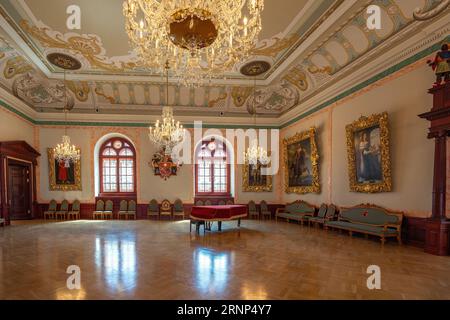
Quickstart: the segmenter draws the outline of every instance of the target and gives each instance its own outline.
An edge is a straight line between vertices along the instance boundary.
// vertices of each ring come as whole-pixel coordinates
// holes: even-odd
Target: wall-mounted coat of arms
[[[160,152],[154,154],[152,160],[150,164],[152,166],[155,175],[158,175],[166,181],[169,177],[173,175],[177,175],[177,171],[180,166],[181,168],[181,164],[174,162],[171,156],[170,155],[166,155],[164,151],[160,151]]]

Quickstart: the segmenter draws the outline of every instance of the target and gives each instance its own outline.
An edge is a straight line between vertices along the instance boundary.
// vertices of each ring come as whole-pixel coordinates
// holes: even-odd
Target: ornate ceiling
[[[320,90],[345,76],[374,57],[371,53],[395,36],[401,41],[402,32],[415,21],[412,14],[417,7],[426,11],[434,8],[442,2],[438,0],[284,0],[266,0],[262,22],[263,26],[259,41],[252,52],[252,57],[238,65],[224,79],[200,88],[188,88],[180,86],[172,79],[169,89],[169,102],[165,101],[165,85],[163,79],[142,67],[129,46],[122,14],[122,0],[0,0],[1,25],[0,34],[0,83],[2,87],[21,99],[38,112],[53,112],[61,110],[64,98],[63,74],[45,59],[48,54],[56,52],[69,54],[81,61],[82,69],[67,73],[67,86],[75,105],[73,113],[91,113],[98,109],[103,113],[120,114],[160,114],[162,104],[174,105],[176,114],[216,114],[221,111],[227,116],[247,116],[254,103],[259,114],[269,117],[278,117],[315,95]],[[254,80],[239,73],[243,63],[259,59],[271,64],[268,72],[258,77],[256,95],[253,94]],[[81,30],[68,30],[66,26],[66,7],[72,4],[80,5],[82,16]],[[366,26],[367,15],[366,9],[371,3],[381,7],[383,28],[379,30],[368,30]]]

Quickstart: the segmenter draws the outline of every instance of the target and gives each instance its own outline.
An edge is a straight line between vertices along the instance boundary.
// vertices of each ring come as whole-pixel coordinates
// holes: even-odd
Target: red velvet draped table
[[[238,220],[238,228],[240,225],[241,219],[247,217],[247,205],[216,205],[214,206],[196,206],[192,207],[191,216],[190,214],[191,221],[195,222],[206,223],[210,224],[211,222],[218,221],[218,230],[221,231],[222,221]],[[198,229],[199,224],[197,224],[197,233]]]

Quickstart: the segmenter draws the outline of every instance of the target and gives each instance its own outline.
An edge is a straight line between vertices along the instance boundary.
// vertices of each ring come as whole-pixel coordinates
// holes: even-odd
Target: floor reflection
[[[137,266],[136,243],[136,239],[133,233],[124,232],[117,234],[109,235],[105,237],[97,236],[95,246],[95,261],[97,270],[105,280],[108,287],[113,291],[130,291],[136,287],[137,283]]]
[[[226,287],[229,273],[230,253],[222,252],[218,252],[203,248],[201,248],[194,251],[195,281],[196,287],[203,293],[212,291],[215,292],[222,292]]]

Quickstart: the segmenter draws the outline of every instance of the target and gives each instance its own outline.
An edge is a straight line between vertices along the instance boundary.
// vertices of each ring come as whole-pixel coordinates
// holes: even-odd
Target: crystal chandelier
[[[264,166],[270,164],[270,158],[268,155],[266,150],[262,147],[257,145],[259,144],[256,138],[251,143],[251,145],[244,154],[244,161],[249,164],[256,167],[259,163]],[[255,104],[256,92],[256,77],[254,83],[254,93],[252,111],[254,118],[254,123],[256,127],[256,108]]]
[[[185,134],[185,130],[181,124],[177,120],[176,124],[173,115],[173,109],[169,106],[164,106],[162,112],[162,121],[157,120],[154,127],[150,126],[149,129],[149,137],[151,142],[155,144],[158,148],[163,149],[166,155],[171,155],[173,147],[178,144],[183,142]],[[168,78],[169,66],[166,62],[166,80],[167,90],[166,103],[168,103],[169,97],[169,85]]]
[[[65,132],[62,138],[62,143],[59,144],[53,149],[54,153],[54,158],[60,163],[64,163],[66,167],[71,163],[77,163],[80,159],[80,150],[76,146],[71,144],[71,140],[67,133],[67,120],[68,104],[66,84],[66,74],[64,69],[64,87],[65,103],[64,107],[65,121]]]
[[[194,84],[205,79],[222,76],[226,72],[231,70],[237,62],[246,58],[256,42],[261,28],[261,16],[264,6],[264,0],[125,0],[123,10],[126,22],[126,31],[132,44],[143,63],[154,71],[159,72],[166,61],[169,61],[175,76],[181,79],[184,84]]]

